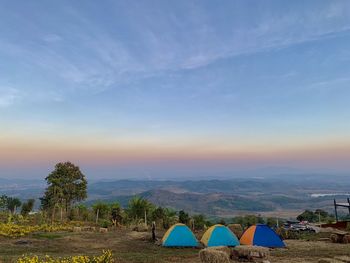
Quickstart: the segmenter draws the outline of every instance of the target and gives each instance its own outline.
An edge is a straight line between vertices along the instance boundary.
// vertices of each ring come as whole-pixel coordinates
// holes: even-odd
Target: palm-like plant
[[[144,199],[141,197],[134,197],[129,201],[128,208],[128,214],[130,218],[136,221],[137,221],[142,218],[145,217],[145,222],[147,225],[147,216],[152,208],[153,208],[153,206],[148,200]]]

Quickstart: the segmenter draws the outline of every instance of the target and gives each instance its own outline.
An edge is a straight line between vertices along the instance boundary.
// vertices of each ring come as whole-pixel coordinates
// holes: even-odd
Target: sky
[[[155,0],[123,1],[117,0],[87,1],[0,0],[0,178],[44,178],[53,168],[55,163],[69,160],[78,165],[89,178],[194,178],[244,175],[249,172],[255,176],[273,172],[348,173],[350,166],[350,1],[327,1],[321,0],[301,1],[255,1],[251,0],[193,1],[186,0],[172,1]]]

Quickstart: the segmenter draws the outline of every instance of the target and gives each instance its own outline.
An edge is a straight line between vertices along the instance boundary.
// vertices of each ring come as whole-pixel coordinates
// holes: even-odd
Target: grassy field
[[[119,262],[143,262],[148,263],[155,262],[194,262],[192,263],[200,262],[198,256],[199,249],[176,249],[164,248],[156,245],[151,242],[149,233],[142,233],[125,230],[119,230],[114,232],[104,233],[74,233],[70,232],[48,233],[37,233],[27,237],[13,239],[5,238],[0,238],[0,262],[13,262],[20,256],[24,254],[46,255],[47,254],[56,257],[61,257],[81,254],[88,255],[93,255],[100,254],[103,249],[111,249],[118,263]],[[329,242],[319,241],[312,241],[290,240],[286,242],[288,247],[287,249],[276,249],[271,251],[271,262],[279,262],[283,263],[292,262],[317,262],[320,257],[331,257],[341,255],[346,255],[350,256],[350,245],[338,244],[333,244]]]

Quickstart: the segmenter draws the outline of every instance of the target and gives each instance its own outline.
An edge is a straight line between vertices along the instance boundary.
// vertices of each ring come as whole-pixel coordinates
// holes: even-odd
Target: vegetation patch
[[[111,263],[115,262],[113,258],[112,252],[109,250],[105,251],[103,251],[102,255],[98,256],[89,257],[89,256],[82,255],[63,258],[57,258],[55,259],[49,256],[41,257],[34,255],[36,256],[24,256],[18,259],[16,263]]]

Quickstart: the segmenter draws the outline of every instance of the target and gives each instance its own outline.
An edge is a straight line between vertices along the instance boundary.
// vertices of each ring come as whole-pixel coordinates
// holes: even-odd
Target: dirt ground
[[[118,230],[107,233],[73,233],[69,232],[61,233],[44,233],[34,234],[30,236],[16,239],[0,238],[0,262],[13,262],[19,257],[24,254],[28,255],[32,254],[37,255],[50,255],[54,257],[63,257],[73,255],[96,255],[101,253],[103,249],[111,249],[117,261],[121,263],[128,262],[148,263],[169,262],[199,263],[198,253],[200,249],[185,248],[187,249],[180,249],[164,248],[156,245],[151,242],[149,233],[142,233],[125,230]],[[289,240],[286,242],[288,249],[277,249],[271,250],[271,262],[287,263],[318,262],[318,258],[345,255],[350,256],[350,245],[340,244],[335,244],[323,241],[311,241]]]

